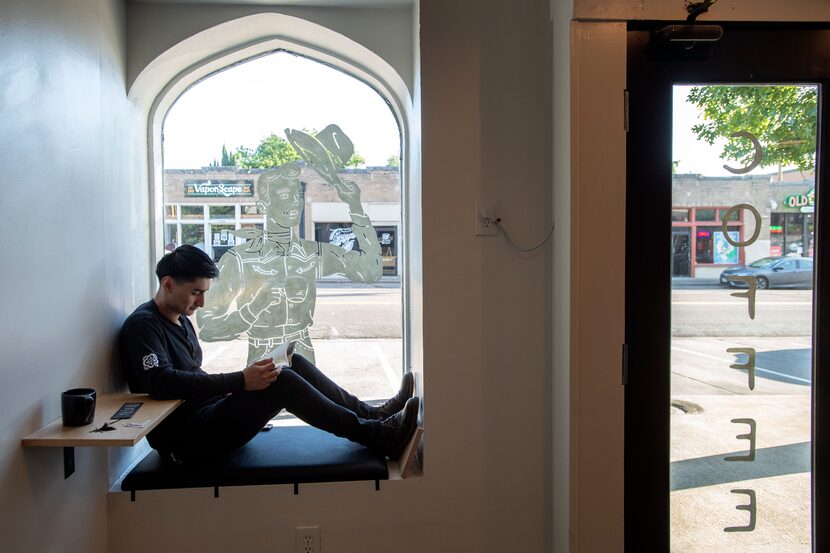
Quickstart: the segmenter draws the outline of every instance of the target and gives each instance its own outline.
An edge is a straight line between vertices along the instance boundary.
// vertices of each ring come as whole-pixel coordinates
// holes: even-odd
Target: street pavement
[[[313,340],[328,340],[353,338],[360,339],[400,339],[402,335],[402,305],[400,288],[324,288],[318,290],[314,321],[310,333]]]
[[[736,297],[731,294],[746,292],[738,289],[722,288],[677,289],[672,292],[671,306],[672,310],[672,336],[709,336],[714,337],[747,335],[766,336],[809,336],[812,331],[812,290],[791,290],[787,289],[757,290],[755,298],[755,318],[751,319],[749,313],[749,303],[746,298]]]

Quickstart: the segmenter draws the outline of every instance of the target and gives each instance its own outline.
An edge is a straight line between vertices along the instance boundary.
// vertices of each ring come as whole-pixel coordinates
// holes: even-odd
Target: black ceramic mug
[[[78,388],[68,390],[62,393],[61,398],[61,406],[63,426],[83,426],[92,423],[94,416],[96,400],[96,391],[91,388]]]

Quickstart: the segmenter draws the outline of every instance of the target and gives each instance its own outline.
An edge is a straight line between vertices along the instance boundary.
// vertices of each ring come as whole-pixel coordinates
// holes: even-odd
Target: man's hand
[[[245,386],[245,391],[255,391],[265,389],[276,380],[280,372],[276,367],[272,358],[267,358],[253,363],[246,367],[243,371]]]

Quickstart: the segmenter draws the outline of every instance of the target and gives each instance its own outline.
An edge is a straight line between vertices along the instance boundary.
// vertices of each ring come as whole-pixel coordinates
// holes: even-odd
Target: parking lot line
[[[672,346],[671,349],[690,354],[728,364],[735,363],[734,359],[728,359],[707,354],[674,346]],[[754,371],[771,374],[803,383],[811,384],[810,380],[805,379],[782,373],[761,367],[756,366]]]
[[[400,375],[396,376],[386,356],[377,344],[373,344],[373,350],[383,368],[390,386],[391,390],[397,390],[400,384]]]

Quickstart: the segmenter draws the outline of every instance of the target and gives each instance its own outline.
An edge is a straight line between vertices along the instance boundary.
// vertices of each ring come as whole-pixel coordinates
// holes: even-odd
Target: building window
[[[672,208],[672,275],[676,277],[696,277],[697,266],[712,266],[737,264],[743,262],[741,250],[730,243],[723,234],[722,219],[730,208],[724,206],[706,207],[686,207],[678,206]],[[734,243],[742,239],[743,226],[741,210],[736,210],[729,214],[727,232]]]
[[[200,224],[181,224],[181,245],[185,244],[190,245],[200,246],[204,249],[204,225]]]
[[[738,249],[727,241],[723,234],[721,226],[713,227],[698,226],[695,233],[696,243],[696,263],[701,264],[735,264],[739,262]],[[727,227],[733,242],[739,241],[739,227]]]
[[[201,205],[180,205],[181,217],[183,219],[204,219],[204,207]]]
[[[235,219],[235,205],[212,205],[209,207],[210,219]]]
[[[689,209],[672,209],[672,222],[687,222],[690,220],[689,215]]]
[[[710,208],[697,208],[695,211],[695,221],[705,221],[707,222],[716,220],[716,209]]]
[[[259,209],[257,205],[253,204],[249,205],[241,205],[241,214],[242,218],[262,218],[263,213]]]
[[[740,210],[734,210],[728,213],[727,221],[740,221]],[[720,208],[718,211],[718,220],[722,220],[723,216],[727,215],[728,209]]]
[[[381,248],[381,253],[383,260],[383,274],[393,276],[398,274],[399,267],[397,251],[398,247],[397,232],[397,227],[376,227],[378,238]]]
[[[806,257],[813,257],[814,217],[814,213],[800,213],[789,212],[785,213],[772,213],[770,217],[770,255],[798,255]]]
[[[377,239],[380,246],[383,266],[383,276],[399,276],[399,269],[397,251],[397,237],[398,231],[397,227],[387,226],[374,226],[377,235]],[[354,234],[351,229],[351,223],[346,221],[334,223],[315,223],[315,241],[331,243],[350,251],[357,246]]]
[[[695,233],[696,243],[696,256],[695,260],[697,264],[705,263],[709,264],[713,263],[713,253],[714,235],[717,231],[716,227],[698,227]]]

